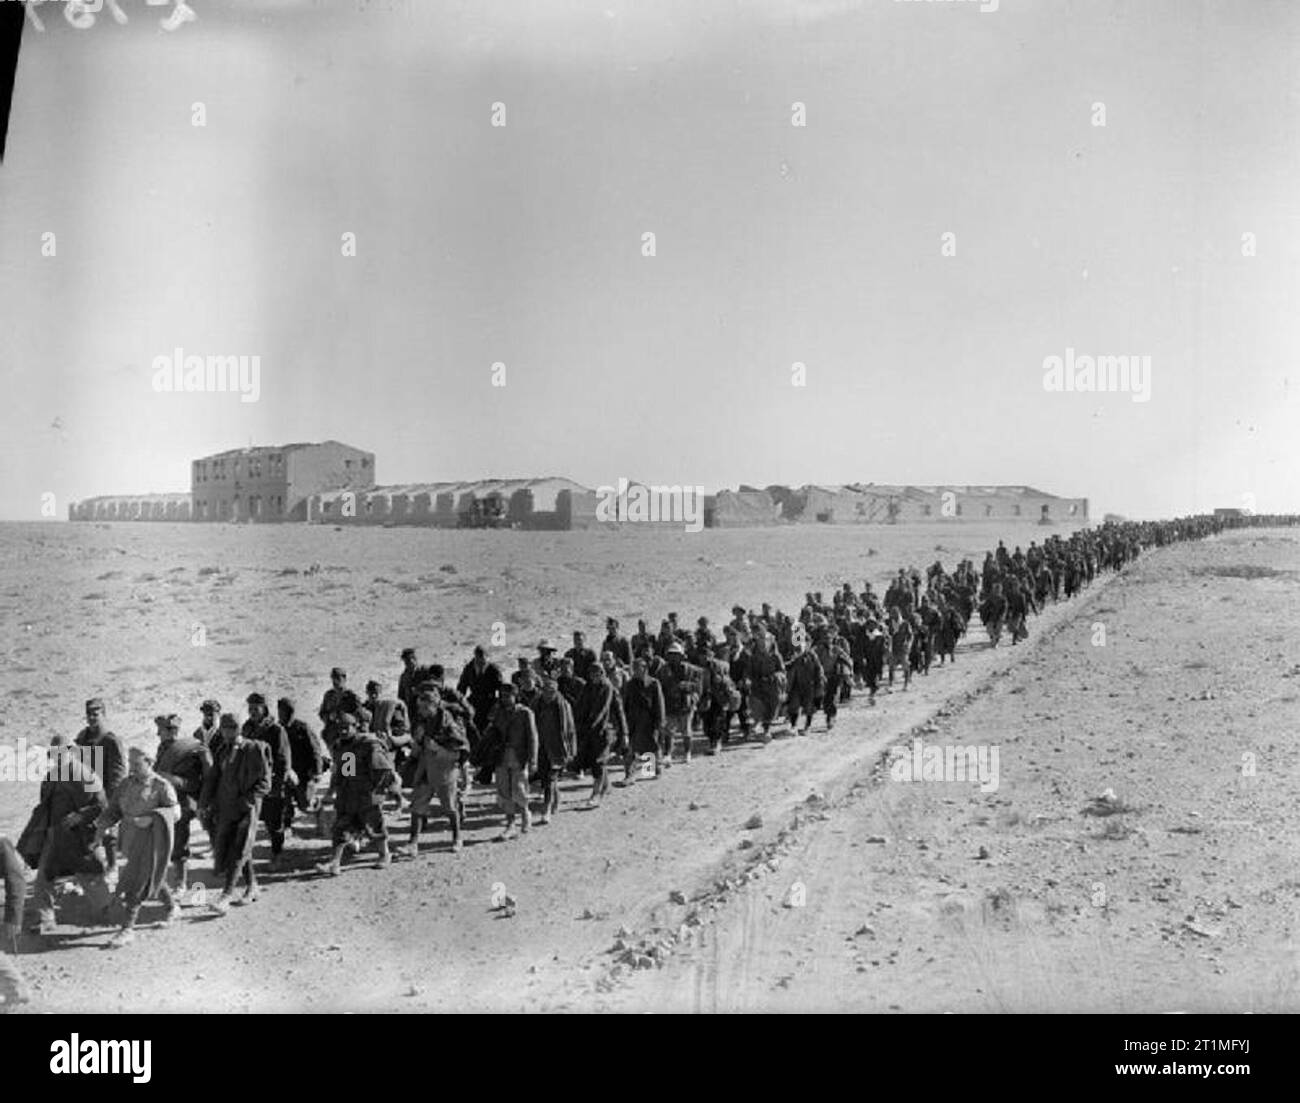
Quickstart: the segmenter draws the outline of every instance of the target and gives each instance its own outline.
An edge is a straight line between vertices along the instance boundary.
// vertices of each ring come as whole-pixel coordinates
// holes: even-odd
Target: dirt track
[[[558,820],[525,839],[497,845],[485,794],[471,801],[469,847],[452,857],[434,835],[421,858],[381,873],[360,862],[334,882],[306,875],[324,845],[307,837],[293,842],[294,873],[267,879],[262,901],[219,920],[194,907],[172,931],[144,931],[134,950],[101,953],[110,933],[67,926],[56,940],[27,940],[23,964],[38,993],[33,1010],[811,1009],[928,1010],[1296,1006],[1291,921],[1300,885],[1294,875],[1296,682],[1280,680],[1300,659],[1283,632],[1300,610],[1294,575],[1255,580],[1194,576],[1190,569],[1246,563],[1293,570],[1300,562],[1295,534],[1244,533],[1151,555],[1125,576],[1031,622],[1031,647],[963,648],[956,663],[869,708],[855,698],[833,733],[736,747],[611,797],[599,812],[577,810],[587,785],[568,782]],[[944,707],[966,706],[923,739],[1001,745],[1001,788],[985,797],[961,784],[865,782],[882,749]],[[304,632],[282,641],[275,616],[297,606],[268,603],[270,646],[251,643],[264,626],[245,622],[226,653],[242,667],[269,665]],[[749,535],[710,545],[702,575],[725,559],[788,575],[787,561]],[[582,554],[572,584],[628,593],[617,544]],[[401,641],[401,633],[366,620],[337,637],[342,651]],[[692,571],[678,570],[645,605],[697,611],[684,592]],[[861,578],[864,535],[854,534],[822,576]],[[1138,811],[1094,820],[1078,811],[1108,785]],[[242,613],[268,586],[230,566],[232,600]],[[637,969],[616,960],[679,936],[662,968]],[[524,632],[571,602],[552,588],[553,598],[533,594]],[[129,691],[137,715],[158,698],[158,687],[141,678]],[[167,693],[201,694],[179,668],[160,678]],[[497,885],[519,901],[512,918],[491,909]],[[739,883],[773,845],[776,870]],[[932,529],[899,562],[927,562]],[[807,886],[804,907],[782,907],[794,880]],[[1240,778],[1241,753],[1258,753],[1257,777]],[[869,573],[889,573],[905,553],[899,545]],[[156,656],[134,656],[127,669],[161,670]],[[1093,620],[1107,624],[1107,646],[1091,646]],[[9,829],[29,794],[10,794]],[[125,970],[126,957],[145,957],[157,968]],[[609,953],[623,927],[631,954]],[[25,714],[10,691],[6,720]],[[144,539],[117,527],[104,540]],[[370,548],[367,567],[390,571]],[[972,534],[971,551],[996,541]],[[362,536],[387,549],[389,535]],[[759,811],[763,827],[743,827]]]
[[[1300,538],[1293,533],[1244,533],[1153,554],[1062,623],[1015,666],[993,674],[988,690],[920,735],[927,743],[1000,745],[1001,786],[988,796],[967,782],[899,783],[881,771],[872,783],[857,783],[832,806],[810,804],[789,834],[775,870],[725,893],[726,905],[687,939],[665,968],[638,974],[609,1000],[611,1008],[708,1011],[1296,1011],[1300,1002],[1295,922],[1300,883],[1296,870],[1300,653],[1286,629],[1300,613]],[[1108,787],[1131,812],[1099,816],[1081,814]],[[1243,568],[1259,578],[1222,577],[1213,572]],[[805,886],[804,906],[788,906],[797,883]],[[1105,646],[1094,646],[1096,623],[1106,625]]]

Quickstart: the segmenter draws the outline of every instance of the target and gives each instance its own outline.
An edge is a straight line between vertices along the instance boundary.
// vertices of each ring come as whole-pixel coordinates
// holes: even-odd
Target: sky
[[[145,0],[118,0],[127,20],[74,29],[50,3],[24,32],[0,188],[0,476],[0,519],[38,519],[45,505],[101,494],[188,490],[190,459],[244,445],[334,438],[375,452],[380,483],[562,474],[594,487],[629,479],[707,487],[808,483],[1023,484],[1090,500],[1092,516],[1160,517],[1246,504],[1262,512],[1300,511],[1298,5],[1290,0],[1001,0],[992,11],[975,2],[798,0],[189,2],[198,19],[168,33]],[[183,354],[258,356],[260,394],[158,392],[154,359]],[[1150,395],[1045,390],[1045,360],[1070,355],[1150,357]]]

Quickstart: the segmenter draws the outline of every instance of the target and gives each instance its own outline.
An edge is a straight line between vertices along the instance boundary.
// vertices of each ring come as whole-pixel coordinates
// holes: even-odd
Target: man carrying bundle
[[[128,945],[135,939],[135,926],[142,904],[157,895],[167,909],[162,925],[171,925],[179,912],[179,907],[165,881],[174,846],[174,827],[179,811],[176,793],[171,783],[156,773],[154,755],[135,746],[129,752],[128,775],[118,787],[96,823],[95,848],[99,847],[108,828],[120,822],[121,851],[127,861],[116,888],[126,912],[123,925],[111,944],[115,949]]]
[[[447,706],[436,689],[426,687],[417,697],[415,768],[412,785],[410,836],[407,849],[411,857],[418,856],[419,836],[432,812],[432,801],[436,797],[451,826],[451,851],[458,852],[462,849],[463,795],[468,786],[467,765],[470,754],[470,745],[460,718]]]
[[[88,906],[91,925],[107,923],[111,895],[104,878],[106,853],[94,845],[94,824],[109,802],[99,776],[89,763],[95,756],[67,743],[66,738],[56,735],[50,740],[48,772],[40,787],[40,800],[16,846],[25,862],[36,870],[34,902],[41,934],[52,934],[56,927],[54,884],[65,877],[76,877]]]
[[[334,849],[330,861],[317,865],[317,871],[330,876],[339,876],[344,853],[348,849],[358,850],[363,839],[372,838],[377,842],[379,868],[387,867],[391,861],[388,836],[382,808],[385,796],[399,790],[400,783],[391,758],[377,737],[371,733],[361,731],[359,718],[351,713],[342,713],[337,720],[339,739],[334,749],[335,761],[330,790],[335,794],[336,817],[332,839]]]

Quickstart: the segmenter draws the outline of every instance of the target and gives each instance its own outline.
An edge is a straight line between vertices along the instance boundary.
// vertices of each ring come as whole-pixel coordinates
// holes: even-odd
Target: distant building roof
[[[117,494],[101,495],[79,500],[74,504],[86,504],[104,501],[114,501],[123,500],[157,502],[187,501],[191,500],[191,492],[155,492],[139,494]]]
[[[230,449],[220,452],[199,457],[193,462],[237,456],[277,452],[281,453],[327,445],[335,445],[351,449],[358,452],[364,452],[368,450],[331,439],[320,442],[298,442],[276,445],[257,445],[241,448]]]

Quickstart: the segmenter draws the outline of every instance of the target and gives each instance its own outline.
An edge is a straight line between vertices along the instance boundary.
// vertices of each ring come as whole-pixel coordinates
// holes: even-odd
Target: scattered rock
[[[745,830],[755,830],[763,827],[763,821],[762,817],[759,813],[755,813],[747,820],[744,826]]]
[[[888,840],[884,835],[866,835],[865,842],[873,844],[885,844]]]
[[[1082,815],[1101,816],[1107,816],[1135,811],[1133,807],[1127,804],[1118,797],[1112,788],[1107,788],[1090,802],[1082,811]]]
[[[1184,930],[1199,937],[1210,939],[1220,937],[1221,931],[1211,928],[1206,927],[1197,923],[1189,921],[1185,921],[1182,925]]]
[[[669,893],[669,899],[672,904],[684,905],[687,903],[687,899],[684,893],[679,890],[674,890]]]

